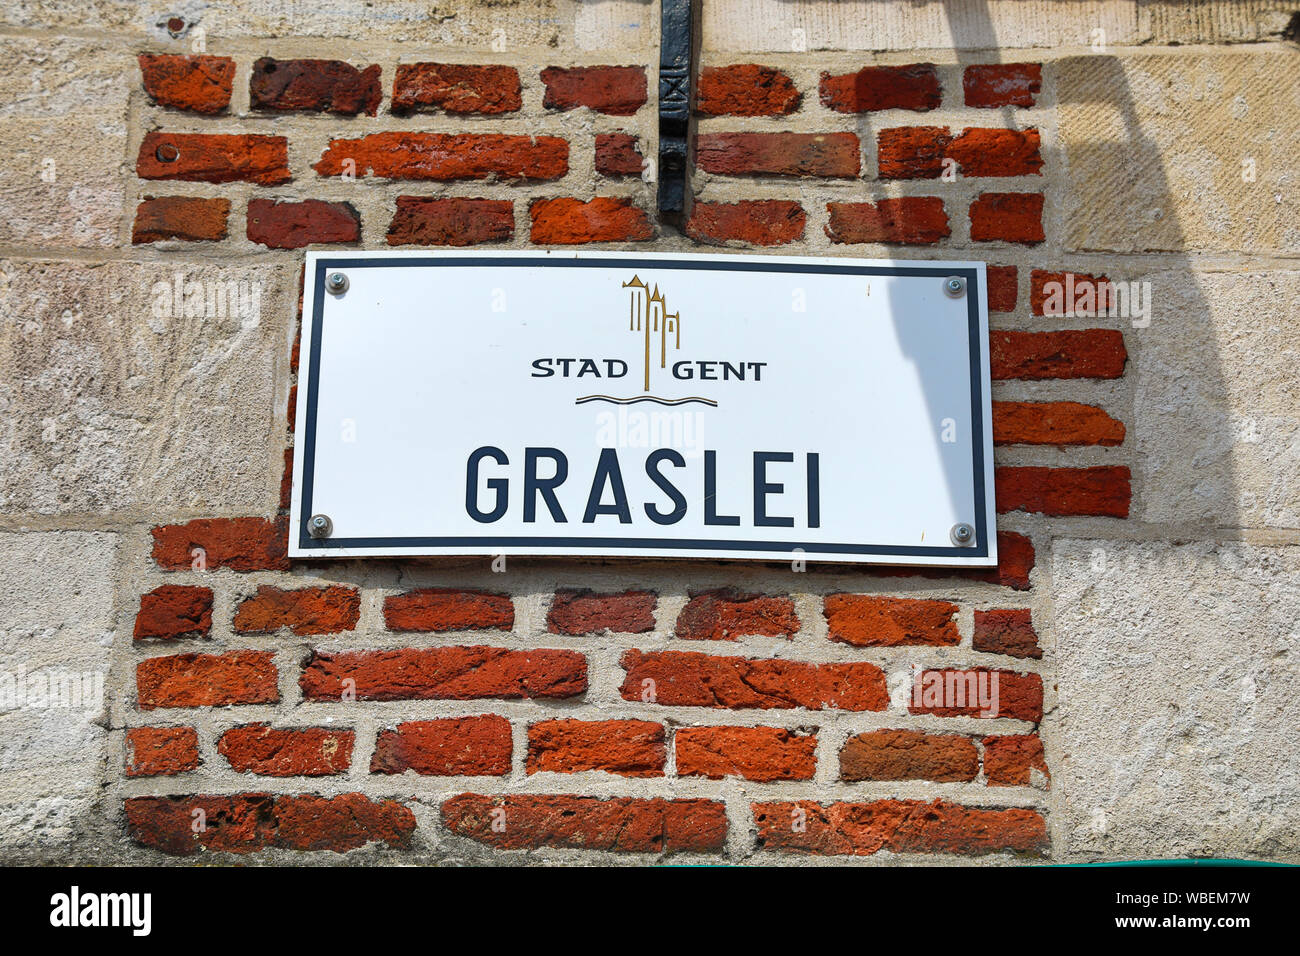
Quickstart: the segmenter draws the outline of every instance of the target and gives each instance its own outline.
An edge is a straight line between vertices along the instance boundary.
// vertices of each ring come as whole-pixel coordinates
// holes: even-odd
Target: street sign
[[[307,254],[290,537],[291,557],[476,554],[718,558],[963,566],[996,565],[988,340],[984,263],[625,253],[413,251]]]

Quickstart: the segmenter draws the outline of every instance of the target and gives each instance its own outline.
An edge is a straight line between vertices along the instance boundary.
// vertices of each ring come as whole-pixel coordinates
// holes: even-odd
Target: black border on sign
[[[821,555],[896,556],[972,558],[989,556],[984,450],[979,297],[984,292],[977,287],[977,270],[941,268],[923,265],[861,266],[815,263],[636,258],[432,257],[318,259],[316,263],[312,331],[308,359],[308,381],[299,520],[299,549],[322,550],[481,546],[502,547],[556,547],[562,555],[569,549],[585,548],[779,552],[786,556],[800,549],[814,559]],[[962,276],[966,281],[969,344],[976,545],[937,547],[699,539],[509,536],[389,537],[374,538],[312,538],[307,531],[312,508],[318,394],[325,274],[330,269],[491,266],[495,267],[608,268],[617,261],[620,267],[744,272],[895,276],[904,273],[921,277]]]

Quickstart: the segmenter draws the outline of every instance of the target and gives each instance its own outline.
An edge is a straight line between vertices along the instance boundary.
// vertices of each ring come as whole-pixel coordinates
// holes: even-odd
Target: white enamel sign
[[[297,414],[290,554],[299,557],[472,554],[679,557],[989,566],[996,564],[985,267],[980,263],[612,253],[420,252],[308,253]]]

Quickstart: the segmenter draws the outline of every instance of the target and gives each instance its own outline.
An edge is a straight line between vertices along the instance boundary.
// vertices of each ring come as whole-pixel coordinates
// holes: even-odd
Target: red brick
[[[1018,275],[1016,266],[988,266],[986,271],[988,290],[988,308],[990,312],[1011,312],[1015,310],[1018,294]]]
[[[784,728],[759,726],[755,727],[692,727],[678,729],[674,735],[677,775],[682,776],[700,776],[717,779],[734,776],[758,782],[794,780],[811,780],[815,774],[817,737],[814,733],[800,733]]]
[[[638,241],[653,238],[654,228],[644,209],[634,204],[630,199],[598,197],[586,202],[572,198],[562,198],[532,201],[529,208],[531,223],[530,239],[533,243],[567,245],[595,242]]]
[[[155,103],[161,106],[209,115],[223,112],[230,104],[235,65],[229,57],[158,54],[141,54],[138,58],[145,90]]]
[[[276,777],[299,776],[327,776],[345,773],[350,766],[355,734],[349,730],[336,731],[323,728],[276,729],[260,723],[230,728],[218,738],[217,748],[235,771]]]
[[[389,245],[437,245],[462,246],[509,240],[514,234],[513,202],[506,200],[443,198],[411,196],[397,196],[395,213],[385,238]]]
[[[647,83],[644,66],[600,66],[565,68],[551,66],[541,71],[540,77],[546,88],[543,101],[544,108],[565,111],[583,107],[609,115],[626,116],[634,114],[647,100]]]
[[[1045,237],[1042,224],[1044,197],[1038,193],[983,193],[970,207],[970,236],[973,241],[1003,241],[1021,244],[1032,245],[1043,241]]]
[[[994,470],[998,513],[1021,511],[1057,516],[1089,515],[1124,518],[1128,516],[1131,498],[1130,471],[1127,466],[1108,466],[1083,468],[1019,467],[1003,466]]]
[[[954,618],[957,605],[944,601],[883,597],[842,593],[827,595],[824,601],[824,611],[831,640],[858,646],[953,646],[961,641]]]
[[[978,752],[971,738],[957,735],[932,734],[909,730],[879,730],[856,735],[848,739],[840,753],[841,780],[850,781],[865,781],[927,780],[937,782],[967,782],[975,779],[979,770]]]
[[[778,69],[754,64],[736,64],[722,67],[705,67],[699,74],[696,87],[696,112],[706,115],[759,116],[774,116],[790,114],[799,108],[801,96],[788,74]]]
[[[666,758],[665,735],[662,724],[637,720],[586,721],[570,719],[535,722],[528,729],[527,773],[544,772],[571,773],[585,771],[605,771],[627,777],[654,777],[663,775]]]
[[[745,201],[733,203],[718,203],[698,202],[693,205],[685,230],[687,235],[696,240],[711,245],[719,245],[729,241],[737,241],[758,246],[775,246],[795,241],[803,235],[806,223],[806,215],[800,204],[793,201],[779,200]]]
[[[1116,446],[1123,442],[1126,431],[1125,426],[1098,407],[1074,402],[1020,402],[996,401],[992,403],[994,441],[996,445],[1028,444],[1033,445],[1083,445]]]
[[[135,640],[152,639],[176,639],[186,637],[206,637],[210,632],[212,616],[213,591],[207,587],[172,585],[163,585],[142,596],[133,636]]]
[[[879,178],[887,179],[939,178],[944,171],[943,160],[951,140],[949,128],[924,126],[881,129],[877,135],[878,163]]]
[[[155,527],[151,532],[153,540],[152,556],[157,565],[166,570],[215,570],[225,567],[238,572],[262,570],[286,570],[289,566],[287,555],[287,520],[283,518],[218,518],[194,520],[186,524]]]
[[[1023,379],[1028,380],[1082,378],[1114,379],[1122,376],[1127,359],[1127,354],[1122,333],[1117,330],[1088,329],[1051,332],[1033,332],[998,330],[990,332],[990,348],[992,375],[993,380]]]
[[[908,711],[913,714],[929,714],[941,717],[1013,718],[1036,723],[1042,720],[1043,694],[1042,678],[1036,674],[1018,674],[1010,671],[975,668],[967,670],[926,670],[919,673],[909,694]],[[976,694],[982,685],[990,695],[993,675],[997,676],[997,696],[995,713],[983,713]],[[932,689],[938,696],[931,700]]]
[[[1019,63],[1015,64],[991,64],[973,65],[966,67],[963,78],[964,101],[966,106],[980,108],[997,108],[1007,106],[1032,107],[1041,88],[1041,65],[1034,63]]]
[[[574,635],[600,634],[608,631],[642,633],[653,630],[655,625],[654,614],[657,598],[655,593],[647,591],[631,591],[616,593],[601,593],[568,590],[556,592],[547,617],[547,628],[550,633]]]
[[[466,700],[482,698],[518,699],[525,698],[566,698],[583,694],[587,688],[587,666],[585,656],[570,650],[535,649],[518,651],[482,646],[456,646],[448,647],[329,653],[315,650],[305,664],[299,683],[305,699],[328,701],[342,699],[346,690],[354,690],[357,700]],[[345,679],[355,683],[345,688]]]
[[[442,822],[452,833],[502,849],[531,849],[545,846],[636,853],[710,852],[723,849],[728,829],[724,803],[702,799],[680,800],[533,795],[492,796],[463,794],[443,802],[441,810]]]
[[[499,65],[471,65],[421,62],[397,65],[391,110],[397,114],[405,114],[424,108],[437,108],[453,114],[475,114],[494,115],[518,111],[522,106],[520,78],[515,67]]]
[[[279,700],[274,653],[267,651],[237,650],[215,655],[192,653],[150,658],[138,662],[136,678],[138,705],[143,711],[163,707],[194,707],[273,703]]]
[[[132,236],[132,244],[143,244],[172,239],[191,241],[217,241],[227,238],[230,200],[186,197],[147,197],[137,207]]]
[[[349,202],[328,202],[312,199],[300,201],[276,201],[255,198],[249,201],[247,212],[247,239],[274,249],[298,249],[314,243],[343,243],[360,241],[361,233],[360,215]]]
[[[287,398],[286,415],[288,428],[291,433],[294,432],[296,425],[296,413],[297,383],[291,385]]]
[[[250,794],[180,797],[132,797],[123,803],[129,834],[137,843],[173,855],[194,855],[202,850],[244,853],[266,848],[301,850],[327,850],[342,853],[377,841],[399,849],[408,847],[416,822],[413,812],[401,804],[390,800],[374,801],[359,792],[335,796]],[[201,811],[204,825],[195,832],[196,810]]]
[[[1029,609],[996,609],[984,611],[978,610],[974,611],[974,629],[972,645],[974,650],[1025,658],[1041,659],[1042,653]]]
[[[279,510],[287,512],[291,506],[292,494],[293,462],[293,446],[284,448],[284,466],[281,479]]]
[[[932,64],[917,64],[903,67],[884,66],[867,67],[855,73],[839,75],[823,73],[820,80],[820,98],[823,105],[838,112],[855,113],[893,109],[928,111],[938,107],[942,99],[942,91],[936,70]]]
[[[777,709],[801,707],[813,710],[878,711],[888,707],[889,697],[883,672],[871,663],[816,664],[780,659],[753,659],[688,652],[645,652],[629,649],[619,663],[628,672],[619,692],[627,700],[672,705],[738,709],[746,708]]]
[[[739,637],[755,635],[791,637],[799,628],[799,621],[790,597],[746,594],[729,589],[694,594],[676,618],[675,635],[678,639],[697,640],[735,640]]]
[[[859,140],[854,133],[731,132],[701,134],[696,137],[696,161],[699,168],[710,173],[733,175],[772,176],[812,176],[850,178],[858,176],[860,169]]]
[[[1030,298],[1032,311],[1035,316],[1070,317],[1077,315],[1091,316],[1106,313],[1112,304],[1108,277],[1077,273],[1053,272],[1035,269],[1031,271]],[[1047,285],[1057,283],[1059,288],[1049,291]],[[1076,309],[1076,304],[1083,308]]]
[[[872,567],[869,572],[876,577],[892,577],[954,578],[991,583],[1021,591],[1030,589],[1030,574],[1035,564],[1035,554],[1032,542],[1028,537],[1015,532],[999,531],[997,535],[998,549],[998,567],[986,570],[894,567]]]
[[[1049,843],[1044,819],[1037,811],[1026,809],[992,809],[972,808],[937,799],[932,801],[886,799],[867,803],[835,803],[825,806],[810,801],[754,803],[752,808],[757,829],[759,848],[827,855],[870,855],[878,852],[977,855],[1001,852],[1038,856],[1045,853]],[[803,827],[794,827],[795,820],[802,821]]]
[[[283,589],[268,585],[260,585],[255,594],[240,603],[234,618],[234,630],[239,633],[272,633],[287,626],[295,635],[318,635],[354,630],[359,619],[360,599],[357,589],[338,585],[299,589]]]
[[[373,65],[361,70],[343,61],[311,59],[276,60],[270,57],[262,57],[254,63],[250,80],[250,106],[259,110],[328,112],[345,115],[355,115],[362,112],[374,117],[382,98],[379,66]]]
[[[401,180],[480,180],[492,177],[505,180],[543,181],[561,178],[568,172],[568,143],[560,137],[492,134],[450,134],[407,132],[383,132],[352,139],[333,139],[319,161],[311,167],[321,176],[338,176],[350,171],[360,178],[368,175]],[[344,165],[349,159],[355,164],[354,170]]]
[[[1043,162],[1040,152],[1040,136],[1037,129],[1017,130],[1003,129],[969,128],[954,138],[946,149],[946,157],[956,160],[962,177],[1006,177],[1032,175],[1040,175]]]
[[[242,181],[262,185],[279,185],[290,181],[292,177],[288,167],[287,140],[281,136],[250,134],[208,134],[151,132],[146,134],[140,148],[136,165],[137,175],[146,180],[175,180],[220,183]],[[174,150],[175,157],[167,162],[159,158],[160,149],[165,155]]]
[[[1046,764],[1042,742],[1037,735],[986,736],[983,740],[984,752],[984,770],[988,786],[1029,786],[1032,781],[1031,770],[1036,769],[1050,780],[1050,774]]]
[[[485,592],[444,588],[425,588],[385,597],[383,609],[385,625],[389,630],[405,632],[433,632],[495,628],[510,630],[514,623],[514,609],[510,596]]]
[[[512,730],[508,719],[494,715],[469,717],[404,722],[379,734],[370,766],[370,774],[400,775],[410,769],[421,776],[502,776],[511,772]]]
[[[197,769],[199,763],[197,731],[192,727],[139,727],[129,729],[126,734],[126,760],[125,773],[127,777],[171,776]]]
[[[951,235],[951,230],[942,199],[935,197],[899,197],[882,199],[875,203],[828,203],[829,222],[824,231],[834,243],[884,243],[914,245],[934,244]]]
[[[644,158],[640,150],[638,137],[627,133],[597,134],[595,144],[595,167],[597,172],[608,177],[640,176],[645,168]]]

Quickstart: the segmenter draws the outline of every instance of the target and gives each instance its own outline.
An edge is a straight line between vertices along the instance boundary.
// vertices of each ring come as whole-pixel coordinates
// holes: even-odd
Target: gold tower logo
[[[668,313],[665,298],[656,283],[652,292],[635,273],[631,280],[622,283],[622,287],[630,289],[629,304],[629,331],[644,332],[644,391],[649,392],[652,358],[656,333],[658,338],[659,368],[665,369],[670,332],[672,333],[673,349],[679,351],[681,344],[681,322],[679,312]]]

